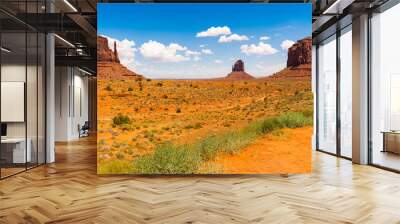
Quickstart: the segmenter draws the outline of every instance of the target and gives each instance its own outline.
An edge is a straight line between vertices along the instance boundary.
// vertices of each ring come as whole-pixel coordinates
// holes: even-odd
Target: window
[[[334,35],[321,43],[318,48],[318,104],[318,149],[324,151],[332,153],[336,153],[336,82],[336,36]]]
[[[371,161],[373,164],[397,170],[400,170],[400,82],[400,69],[398,57],[398,52],[400,52],[400,45],[397,43],[400,38],[400,34],[397,29],[400,18],[400,4],[399,4],[381,13],[373,15],[371,19],[371,83],[370,113],[371,127],[370,133],[372,143],[371,154]]]
[[[352,156],[352,29],[351,25],[341,31],[340,42],[340,94],[340,147],[340,155],[349,158],[353,157]]]

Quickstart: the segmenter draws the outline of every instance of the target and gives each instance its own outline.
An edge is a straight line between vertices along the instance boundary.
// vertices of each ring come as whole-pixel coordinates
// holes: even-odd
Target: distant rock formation
[[[225,78],[225,79],[232,80],[247,80],[254,79],[254,77],[244,71],[244,62],[241,60],[237,60],[232,67],[232,72],[228,74]]]
[[[312,41],[311,37],[308,37],[298,41],[289,48],[288,51],[287,67],[293,67],[298,66],[304,64],[310,64],[312,59]]]
[[[236,72],[234,71],[240,72],[244,72],[244,62],[241,60],[237,60],[232,67],[232,72]]]
[[[98,79],[142,79],[143,77],[125,67],[125,66],[121,64],[118,55],[116,42],[114,42],[114,51],[111,50],[108,45],[108,41],[106,37],[97,36],[97,75]]]

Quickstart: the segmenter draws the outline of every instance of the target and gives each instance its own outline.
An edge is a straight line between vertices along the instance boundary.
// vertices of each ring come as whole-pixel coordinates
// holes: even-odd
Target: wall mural
[[[311,4],[98,4],[98,77],[98,128],[97,161],[99,174],[231,174],[304,173],[311,172],[311,142],[313,130],[313,96],[311,89]]]

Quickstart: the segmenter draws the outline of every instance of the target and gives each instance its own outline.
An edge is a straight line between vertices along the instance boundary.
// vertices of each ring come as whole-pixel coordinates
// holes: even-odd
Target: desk
[[[31,139],[28,138],[27,141],[28,143],[25,152],[25,138],[4,138],[6,139],[1,139],[2,150],[1,155],[2,153],[2,159],[5,159],[7,164],[8,163],[18,164],[22,163],[31,162],[31,143],[32,145]]]
[[[382,132],[383,136],[383,148],[382,152],[390,152],[398,154],[400,154],[400,131],[384,131],[386,132]]]

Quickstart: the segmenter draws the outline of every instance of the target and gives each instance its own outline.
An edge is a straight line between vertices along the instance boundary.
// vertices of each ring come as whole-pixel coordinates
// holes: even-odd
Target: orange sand
[[[238,154],[230,156],[221,156],[215,161],[218,165],[223,167],[223,173],[247,174],[252,173],[264,174],[269,173],[304,173],[311,172],[311,161],[312,157],[311,150],[311,145],[312,127],[304,127],[306,128],[288,129],[283,129],[283,135],[277,136],[270,134],[258,140],[253,144],[244,149]]]

